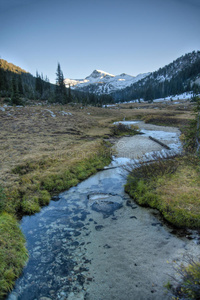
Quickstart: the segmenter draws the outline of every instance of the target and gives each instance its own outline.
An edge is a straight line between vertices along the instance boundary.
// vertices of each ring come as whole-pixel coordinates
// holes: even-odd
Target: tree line
[[[131,86],[121,91],[115,92],[112,96],[118,101],[125,101],[137,99],[143,99],[146,101],[150,101],[154,99],[163,98],[167,97],[167,96],[179,94],[193,90],[200,93],[200,87],[195,83],[195,79],[200,76],[200,52],[196,51],[185,55],[168,65],[152,73],[143,79],[137,82]]]
[[[12,105],[21,105],[26,103],[26,100],[39,101],[43,101],[45,100],[51,103],[67,104],[70,103],[79,103],[83,105],[87,105],[91,104],[95,106],[101,106],[109,103],[113,103],[113,98],[108,95],[97,95],[93,93],[89,93],[77,91],[72,90],[70,86],[67,88],[64,81],[64,75],[60,65],[60,63],[58,63],[56,71],[56,84],[51,84],[47,76],[45,76],[37,71],[35,77],[29,73],[14,65],[6,62],[5,60],[0,59],[0,96],[5,101]]]

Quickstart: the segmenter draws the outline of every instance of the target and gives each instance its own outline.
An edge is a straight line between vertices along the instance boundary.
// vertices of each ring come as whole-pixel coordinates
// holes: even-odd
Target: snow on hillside
[[[144,78],[150,74],[151,73],[140,74],[135,77],[127,74],[123,73],[119,75],[115,75],[99,70],[94,70],[89,76],[84,79],[79,79],[75,80],[71,79],[65,79],[65,83],[67,87],[71,86],[72,89],[82,90],[86,90],[91,91],[97,94],[103,94],[101,93],[107,94],[123,89],[140,80]]]
[[[169,101],[173,101],[173,104],[180,103],[177,101],[182,100],[191,100],[194,95],[192,91],[188,92],[186,92],[181,94],[168,96],[168,97],[156,99],[153,100],[153,103]],[[102,106],[105,107],[115,107],[116,105],[117,104],[123,104],[140,103],[138,102],[145,103],[144,99],[139,98],[141,99],[140,100],[136,99],[130,101],[118,102],[116,104],[104,105]],[[196,95],[200,97],[200,94]],[[147,104],[149,102],[147,101],[146,101]],[[177,102],[174,102],[175,101]]]
[[[186,100],[191,100],[194,95],[192,91],[188,92],[186,92],[181,94],[169,96],[164,98],[154,99],[153,102],[161,102],[165,100],[168,101]]]

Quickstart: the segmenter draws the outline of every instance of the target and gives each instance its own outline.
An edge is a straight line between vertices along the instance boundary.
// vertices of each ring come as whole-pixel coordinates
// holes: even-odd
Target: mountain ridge
[[[123,73],[119,75],[114,75],[104,71],[96,69],[88,76],[84,79],[75,80],[71,79],[65,79],[65,84],[75,90],[98,95],[111,95],[115,101],[122,101],[131,100],[139,98],[143,98],[145,101],[168,96],[179,93],[183,93],[191,90],[195,86],[196,90],[200,84],[200,51],[194,51],[183,55],[167,65],[153,72],[146,73],[133,76]]]
[[[116,75],[97,69],[84,79],[65,79],[65,85],[72,89],[67,89],[67,93],[76,101],[98,105],[112,102],[127,101],[142,99],[146,101],[151,101],[155,99],[163,98],[192,91],[200,93],[200,51],[193,51],[182,56],[175,60],[171,63],[161,68],[154,72],[141,74],[134,76],[123,73]],[[11,97],[15,85],[20,95],[27,98],[34,99],[50,99],[52,102],[54,98],[54,92],[56,85],[49,83],[47,76],[44,80],[43,75],[36,74],[36,77],[17,66],[0,58],[0,97]]]
[[[138,74],[140,75],[135,76],[129,75],[125,73],[123,73],[119,75],[114,75],[110,73],[101,70],[95,69],[91,74],[84,79],[72,79],[66,78],[65,81],[66,86],[69,87],[69,84],[72,89],[76,89],[81,91],[99,94],[109,94],[121,89],[123,89],[140,80],[150,74],[151,73]]]
[[[111,94],[115,100],[120,101],[131,100],[135,99],[142,98],[146,101],[169,96],[172,95],[179,94],[193,90],[200,91],[200,51],[193,51],[182,56],[178,58],[171,63],[151,73],[144,78],[121,91],[117,91]]]

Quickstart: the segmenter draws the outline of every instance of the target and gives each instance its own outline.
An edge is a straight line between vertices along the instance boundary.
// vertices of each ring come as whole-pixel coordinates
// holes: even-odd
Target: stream
[[[117,153],[110,166],[115,168],[101,171],[74,187],[52,199],[49,205],[33,216],[24,216],[21,222],[21,228],[26,238],[29,255],[29,260],[21,276],[16,282],[14,290],[8,295],[7,300],[105,300],[171,299],[170,295],[166,293],[164,286],[170,279],[169,275],[174,275],[173,260],[180,264],[185,254],[199,255],[199,235],[193,231],[181,232],[165,224],[157,211],[152,209],[143,208],[134,203],[124,191],[124,185],[127,180],[121,165],[137,155],[153,151],[163,151],[163,147],[148,139],[148,135],[158,138],[170,146],[172,150],[180,151],[181,147],[179,137],[180,133],[176,129],[138,123],[144,135],[123,138],[118,141],[115,146]]]

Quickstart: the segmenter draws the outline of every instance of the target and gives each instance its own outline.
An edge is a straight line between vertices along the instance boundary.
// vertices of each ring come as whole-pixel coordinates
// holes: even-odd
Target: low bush
[[[167,286],[168,290],[170,290],[174,296],[173,299],[200,299],[200,260],[195,259],[191,256],[188,255],[183,258],[183,263],[182,261],[181,265],[176,265],[174,268],[176,272],[177,277],[172,277],[172,281],[173,283],[170,282]]]
[[[115,136],[134,135],[139,134],[140,132],[138,126],[133,125],[129,126],[122,123],[117,123],[119,124],[115,124],[112,128],[111,134]]]
[[[130,173],[129,174],[128,180],[131,181],[129,180],[137,181],[141,179],[145,181],[151,181],[165,174],[171,174],[175,172],[178,167],[179,163],[179,159],[176,159],[176,154],[172,152],[168,154],[167,152],[159,153],[155,152],[151,154],[151,156],[147,155],[143,156],[144,157],[139,160],[135,160],[123,168]]]

